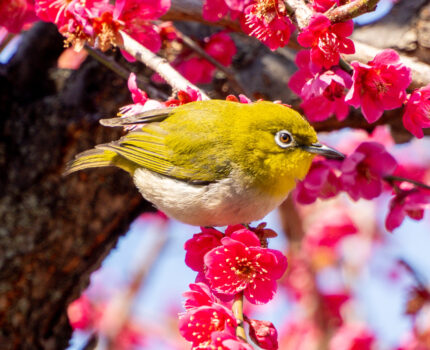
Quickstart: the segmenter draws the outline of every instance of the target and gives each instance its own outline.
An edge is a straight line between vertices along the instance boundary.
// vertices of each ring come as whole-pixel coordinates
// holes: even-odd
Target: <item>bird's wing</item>
[[[102,119],[99,121],[102,125],[110,127],[126,126],[144,124],[163,121],[165,119],[170,115],[174,108],[172,107],[165,107],[167,108],[162,108],[151,110],[134,115],[125,117],[119,117],[107,119]]]
[[[205,184],[213,181],[206,174],[196,173],[196,171],[191,169],[187,169],[181,166],[176,165],[171,162],[170,151],[165,143],[165,133],[155,122],[150,128],[146,127],[139,131],[130,132],[119,140],[112,142],[96,146],[97,150],[112,151],[122,158],[137,165],[136,167],[142,167],[165,176],[195,184]]]

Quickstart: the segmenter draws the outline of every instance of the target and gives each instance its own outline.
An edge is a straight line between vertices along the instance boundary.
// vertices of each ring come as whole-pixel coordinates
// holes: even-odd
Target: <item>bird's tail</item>
[[[115,159],[119,156],[114,152],[109,150],[105,150],[94,148],[81,153],[75,156],[75,159],[67,163],[66,168],[64,175],[69,175],[69,174],[83,169],[101,167],[116,165]]]

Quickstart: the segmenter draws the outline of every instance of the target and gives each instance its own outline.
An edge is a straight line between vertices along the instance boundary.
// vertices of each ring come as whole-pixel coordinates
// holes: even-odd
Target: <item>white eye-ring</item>
[[[292,145],[293,143],[293,138],[290,132],[289,132],[285,130],[280,130],[282,131],[278,131],[275,135],[275,140],[277,144],[278,145],[282,148],[286,148]]]

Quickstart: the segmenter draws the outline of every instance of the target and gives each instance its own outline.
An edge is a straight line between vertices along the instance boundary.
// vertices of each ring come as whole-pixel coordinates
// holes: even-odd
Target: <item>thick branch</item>
[[[166,80],[167,83],[172,87],[174,91],[185,90],[189,87],[200,92],[203,100],[210,99],[205,92],[201,90],[186,79],[169,64],[166,59],[160,57],[149,50],[122,31],[120,32],[123,42],[121,47],[135,58],[146,65],[157,73]]]
[[[306,27],[309,23],[309,21],[314,12],[307,5],[303,0],[284,0],[284,1],[287,7],[293,11],[294,11],[295,17],[296,22],[300,30]]]
[[[343,22],[347,20],[351,19],[368,12],[375,11],[376,7],[379,0],[355,0],[339,7],[328,10],[325,14],[332,22]]]

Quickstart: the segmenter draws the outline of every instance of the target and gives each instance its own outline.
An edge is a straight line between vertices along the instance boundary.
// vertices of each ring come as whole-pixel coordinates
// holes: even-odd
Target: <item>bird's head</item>
[[[243,169],[253,178],[269,191],[280,194],[289,192],[295,185],[296,179],[303,179],[309,170],[312,160],[316,154],[335,159],[343,159],[343,155],[339,152],[318,142],[317,135],[312,126],[297,112],[286,106],[264,101],[249,106],[254,110],[238,122],[242,125],[237,129],[242,131],[235,136],[238,151],[236,154]]]

